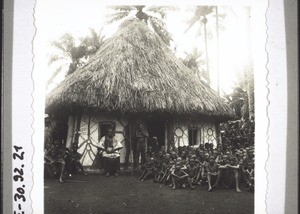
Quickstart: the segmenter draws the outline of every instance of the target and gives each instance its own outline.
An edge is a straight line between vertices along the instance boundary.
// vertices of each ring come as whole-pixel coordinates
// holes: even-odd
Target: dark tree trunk
[[[207,81],[210,86],[211,80],[210,82],[209,69],[209,64],[208,49],[207,31],[206,27],[207,21],[207,19],[205,15],[202,21],[204,26],[205,45],[206,51],[206,69]]]
[[[216,21],[216,32],[217,48],[217,92],[219,96],[220,94],[220,84],[219,79],[220,79],[219,62],[220,55],[219,39],[219,19],[218,8],[216,5],[215,9]]]

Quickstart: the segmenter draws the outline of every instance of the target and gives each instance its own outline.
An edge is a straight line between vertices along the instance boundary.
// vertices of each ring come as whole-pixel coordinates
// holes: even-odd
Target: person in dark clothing
[[[84,175],[88,175],[87,174],[84,169],[80,161],[81,156],[83,156],[76,150],[78,150],[78,146],[77,144],[73,144],[71,150],[67,150],[67,154],[65,159],[66,163],[66,167],[65,167],[68,174],[70,175],[76,173],[79,169]]]
[[[126,150],[125,159],[124,168],[125,170],[128,169],[129,163],[129,159],[130,153],[132,150],[133,158],[134,160],[132,161],[135,161],[136,153],[136,141],[132,140],[130,136],[129,123],[125,128],[125,146]]]
[[[141,165],[144,165],[146,162],[146,149],[147,139],[149,136],[148,132],[145,128],[143,124],[141,122],[135,132],[135,137],[136,141],[137,151],[135,158],[134,165],[135,170],[139,162],[139,158],[141,155]]]

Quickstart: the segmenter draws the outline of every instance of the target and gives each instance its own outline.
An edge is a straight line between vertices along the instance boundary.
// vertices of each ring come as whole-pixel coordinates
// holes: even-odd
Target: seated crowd
[[[209,193],[218,186],[223,186],[224,188],[235,187],[236,192],[240,192],[240,183],[245,183],[247,187],[248,191],[254,191],[254,133],[249,127],[239,127],[237,123],[232,123],[220,128],[221,132],[222,144],[218,144],[216,148],[213,148],[213,144],[209,143],[201,144],[197,147],[187,146],[170,148],[167,150],[163,147],[160,148],[157,137],[153,137],[150,142],[156,142],[149,145],[145,159],[147,161],[141,165],[139,179],[143,181],[151,179],[158,183],[163,183],[170,186],[174,189],[185,187],[193,189],[198,185],[202,185],[207,184]],[[77,151],[78,147],[75,143],[70,149],[66,148],[64,144],[54,140],[53,144],[45,144],[45,175],[59,177],[59,181],[63,182],[64,175],[71,175],[79,171],[86,175],[86,173],[80,161],[81,155]]]
[[[85,175],[87,175],[81,163],[80,162],[81,154],[77,152],[78,146],[74,143],[71,149],[65,148],[65,145],[58,142],[55,142],[55,143],[51,145],[47,148],[45,148],[44,160],[45,172],[45,176],[52,177],[59,176],[59,182],[63,182],[64,175],[73,176],[71,175],[75,173],[79,170]]]
[[[223,186],[224,188],[235,187],[236,192],[241,192],[240,187],[240,182],[246,183],[248,191],[254,191],[254,147],[250,146],[245,148],[225,149],[221,148],[221,145],[214,149],[211,144],[206,143],[205,146],[201,145],[198,147],[185,146],[177,148],[171,148],[166,152],[164,146],[157,152],[153,152],[151,147],[148,148],[147,155],[147,162],[141,167],[139,179],[143,181],[147,179],[153,179],[154,182],[167,184],[174,189],[184,187],[188,187],[192,189],[196,188],[196,185],[203,185],[207,183],[209,193],[218,186]]]
[[[254,191],[254,146],[249,146],[245,148],[224,149],[219,145],[217,148],[213,149],[211,144],[206,143],[205,146],[193,147],[187,146],[171,148],[166,152],[164,147],[157,149],[148,148],[146,158],[146,163],[141,166],[139,179],[143,181],[150,179],[158,183],[163,183],[170,186],[174,189],[184,187],[188,187],[194,189],[196,185],[208,184],[208,191],[212,191],[215,187],[220,186],[227,188],[234,186],[237,192],[241,191],[239,186],[241,181],[245,183],[249,191]],[[65,174],[70,176],[80,170],[85,175],[87,174],[79,161],[81,156],[77,151],[77,147],[75,143],[71,149],[71,151],[58,143],[57,143],[46,149],[45,156],[45,173],[59,176],[59,181],[63,183],[63,178]]]

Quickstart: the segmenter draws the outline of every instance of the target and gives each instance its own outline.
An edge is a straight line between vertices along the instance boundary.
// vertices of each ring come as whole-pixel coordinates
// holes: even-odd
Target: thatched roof
[[[172,52],[161,40],[158,36],[148,28],[144,22],[137,20],[131,20],[122,24],[117,32],[111,37],[110,37],[84,67],[80,68],[70,75],[69,75],[46,97],[46,111],[51,111],[63,108],[68,109],[76,106],[79,108],[93,108],[102,111],[129,113],[154,113],[158,112],[171,114],[212,116],[225,119],[233,115],[233,111],[209,86],[202,82],[194,76],[192,71],[187,68]]]

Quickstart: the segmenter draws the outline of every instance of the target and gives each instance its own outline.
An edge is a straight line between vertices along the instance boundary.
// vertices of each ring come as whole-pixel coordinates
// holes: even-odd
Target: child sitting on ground
[[[158,178],[160,177],[160,173],[162,168],[162,166],[165,160],[164,161],[164,156],[161,150],[160,152],[159,150],[158,154],[154,155],[155,159],[154,158],[155,171],[154,180],[152,181],[157,182],[158,182]]]
[[[63,178],[65,166],[65,161],[66,155],[64,146],[57,141],[55,141],[53,145],[45,152],[44,157],[45,163],[45,167],[48,171],[51,174],[55,176],[59,174],[59,182],[63,183]]]
[[[199,180],[197,184],[200,185],[204,184],[205,181],[207,181],[207,169],[206,165],[209,163],[210,157],[209,153],[207,152],[203,153],[202,151],[200,154],[200,157],[197,159],[199,159],[202,166],[201,167],[201,175],[198,175],[202,178],[197,180]]]
[[[196,155],[192,155],[189,161],[189,164],[187,166],[187,172],[189,176],[189,178],[191,182],[191,184],[195,184],[196,182],[194,181],[196,181],[199,170],[199,166],[196,162]]]
[[[172,185],[172,189],[174,190],[177,188],[181,188],[186,181],[189,185],[191,189],[195,189],[195,186],[193,186],[190,179],[188,174],[185,170],[187,169],[185,165],[184,166],[181,160],[177,160],[175,163],[175,167],[173,171],[171,173]]]
[[[229,158],[230,162],[227,164],[226,165],[227,170],[226,171],[226,178],[229,183],[232,183],[233,179],[234,180],[236,192],[240,193],[241,191],[239,187],[239,172],[240,166],[238,161],[236,157],[234,156],[230,156]]]
[[[206,179],[207,178],[203,177],[205,169],[204,170],[205,164],[203,151],[199,150],[196,150],[196,154],[195,163],[198,167],[198,172],[196,178],[194,182],[194,184],[202,185],[202,181],[203,183]]]
[[[208,185],[208,192],[210,192],[214,189],[213,188],[217,186],[221,178],[222,173],[221,172],[219,168],[221,166],[215,162],[215,158],[214,156],[210,156],[209,163],[207,163],[205,168],[207,177]],[[214,185],[211,184],[214,182]]]
[[[244,178],[246,182],[247,187],[247,191],[253,192],[254,190],[254,170],[253,163],[251,162],[247,164],[247,168],[243,167],[242,170],[244,174]]]
[[[140,181],[145,181],[146,179],[153,178],[155,174],[155,167],[154,158],[150,158],[150,160],[145,163],[143,167],[143,169],[141,175],[138,179],[142,180]]]
[[[70,175],[77,172],[79,168],[79,170],[85,175],[87,175],[87,174],[84,169],[81,163],[80,164],[80,159],[82,155],[76,151],[78,150],[78,144],[73,144],[71,151],[68,151],[66,157],[66,172]]]
[[[157,182],[162,183],[165,176],[167,174],[168,166],[170,159],[170,153],[169,155],[168,153],[164,155],[162,160],[162,164],[161,164],[160,168],[158,168],[154,182]]]
[[[220,155],[218,159],[219,169],[222,175],[221,181],[222,185],[222,187],[226,188],[227,190],[229,187],[226,183],[226,176],[228,173],[227,174],[227,169],[228,169],[226,165],[230,163],[230,161],[227,155],[225,153],[224,155]]]
[[[175,164],[176,160],[173,160],[171,157],[170,160],[167,162],[166,169],[164,176],[161,178],[161,182],[164,182],[166,186],[167,185],[171,185],[172,187],[172,183],[171,174],[174,170],[175,168]]]

